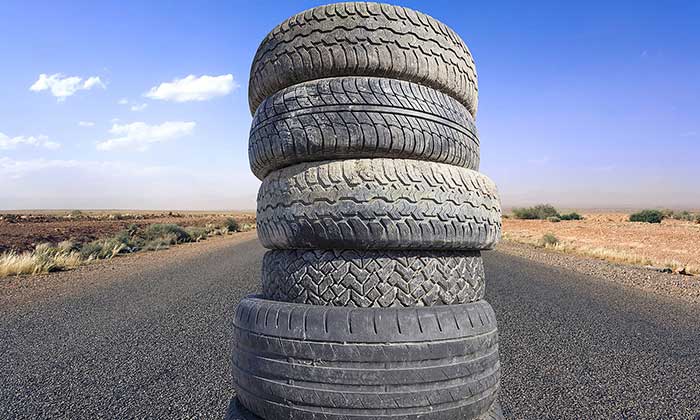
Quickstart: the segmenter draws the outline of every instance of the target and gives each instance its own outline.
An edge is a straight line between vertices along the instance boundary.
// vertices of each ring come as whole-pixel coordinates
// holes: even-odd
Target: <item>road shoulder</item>
[[[700,303],[700,276],[687,276],[676,274],[662,273],[641,267],[612,263],[582,256],[566,254],[529,245],[507,241],[503,241],[497,246],[496,251],[549,265],[567,269],[652,294],[678,299],[692,303]]]

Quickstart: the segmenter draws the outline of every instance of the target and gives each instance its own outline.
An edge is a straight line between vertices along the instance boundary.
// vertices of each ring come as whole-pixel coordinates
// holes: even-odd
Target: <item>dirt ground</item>
[[[534,243],[540,240],[545,233],[553,233],[565,248],[582,250],[582,253],[596,253],[602,255],[609,255],[612,259],[620,262],[641,263],[662,267],[666,266],[683,267],[694,273],[700,273],[700,225],[692,222],[666,219],[660,224],[636,223],[628,222],[628,213],[582,213],[586,220],[576,221],[563,221],[556,223],[540,220],[519,220],[510,218],[503,220],[504,238],[520,242]]]
[[[233,217],[242,223],[255,223],[254,213],[238,212],[215,213],[193,212],[125,212],[114,211],[110,212],[83,212],[79,215],[71,215],[69,211],[37,212],[14,212],[0,213],[0,253],[12,250],[19,252],[31,250],[38,244],[47,242],[56,243],[66,240],[73,240],[77,242],[88,242],[95,239],[112,236],[132,224],[142,226],[159,223],[168,223],[177,224],[184,227],[193,226],[205,226],[209,224],[221,224],[229,217]]]

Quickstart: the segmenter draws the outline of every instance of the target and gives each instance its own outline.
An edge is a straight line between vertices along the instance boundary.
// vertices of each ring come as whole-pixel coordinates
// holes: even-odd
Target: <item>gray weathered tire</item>
[[[257,110],[251,128],[249,144],[249,158],[252,172],[261,180],[273,170],[302,162],[367,157],[406,158],[444,163],[479,170],[479,142],[473,118],[461,104],[449,96],[430,88],[413,83],[390,79],[366,77],[343,77],[310,81],[287,88],[267,98]]]
[[[495,316],[491,307],[484,301],[467,304],[409,308],[343,308],[278,302],[251,297],[241,300],[235,315],[232,360],[234,384],[237,396],[245,407],[265,419],[314,419],[318,420],[421,419],[425,420],[475,418],[489,411],[497,396],[500,374]]]
[[[374,251],[352,250],[272,250],[265,254],[262,265],[262,288],[264,297],[274,300],[307,304],[354,307],[431,306],[435,305],[468,303],[482,299],[484,295],[484,267],[479,251]]]
[[[240,403],[240,402],[235,396],[230,402],[225,416],[225,420],[265,420],[260,417],[252,413]],[[500,404],[497,400],[488,411],[488,412],[474,419],[475,420],[505,420]]]
[[[271,31],[261,43],[252,62],[249,86],[249,104],[252,115],[264,99],[282,89],[309,80],[340,76],[378,76],[414,82],[431,87],[452,96],[464,105],[472,115],[476,115],[478,97],[477,76],[473,59],[469,50],[460,37],[444,24],[425,14],[402,7],[376,3],[351,2],[320,6],[300,13],[286,20]]]
[[[258,233],[263,246],[272,249],[386,249],[480,250],[493,248],[499,240],[501,224],[500,202],[495,184],[485,176],[475,171],[439,163],[398,159],[350,159],[339,161],[326,161],[300,164],[274,171],[265,178],[258,193],[257,223]]]

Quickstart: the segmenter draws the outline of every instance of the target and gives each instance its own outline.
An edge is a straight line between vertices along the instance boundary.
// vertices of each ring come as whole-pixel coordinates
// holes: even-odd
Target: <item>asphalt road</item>
[[[177,250],[165,251],[147,263],[113,264],[96,271],[66,273],[62,284],[5,293],[0,309],[0,418],[168,418],[223,418],[232,390],[229,383],[228,340],[234,306],[241,297],[258,289],[260,262],[264,249],[254,240],[202,248],[205,252],[184,254]],[[503,371],[501,399],[508,418],[537,419],[694,419],[700,412],[700,307],[647,295],[592,278],[491,251],[485,255],[488,279],[487,298],[498,313]]]

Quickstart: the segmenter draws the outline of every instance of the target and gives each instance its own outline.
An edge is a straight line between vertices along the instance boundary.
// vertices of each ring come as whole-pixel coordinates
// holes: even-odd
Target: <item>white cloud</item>
[[[139,105],[133,105],[130,107],[131,111],[138,112],[142,111],[148,107],[148,104],[144,103],[143,103]]]
[[[129,102],[127,98],[121,98],[118,102],[119,105],[125,105],[129,103],[127,102]]]
[[[36,82],[30,87],[30,91],[38,92],[48,90],[57,98],[59,102],[64,101],[67,97],[71,96],[80,90],[89,90],[95,87],[107,88],[98,76],[93,76],[84,81],[81,77],[75,76],[66,77],[59,73],[51,75],[41,74]]]
[[[48,137],[44,135],[36,136],[38,137],[30,136],[20,136],[11,138],[3,133],[0,132],[0,150],[14,150],[19,146],[28,145],[26,146],[42,147],[50,150],[54,150],[60,148],[60,143],[50,141]]]
[[[79,126],[84,127],[91,127],[95,125],[95,123],[90,121],[80,121],[78,124]]]
[[[151,88],[152,89],[143,96],[153,99],[178,102],[197,101],[205,101],[220,96],[224,96],[241,86],[235,82],[231,74],[217,76],[211,76],[205,75],[198,77],[190,75],[182,79],[175,79],[171,82],[161,83],[159,86]]]
[[[88,90],[94,87],[100,87],[104,89],[106,88],[105,84],[103,83],[99,77],[93,76],[94,77],[90,77],[84,82],[83,87],[84,89]]]
[[[168,121],[158,125],[151,125],[141,122],[136,122],[128,124],[114,124],[110,131],[111,134],[119,136],[111,139],[106,140],[97,144],[97,150],[108,151],[118,149],[133,149],[139,151],[144,151],[148,149],[151,144],[166,142],[184,136],[191,134],[197,124],[194,122],[172,122]]]

